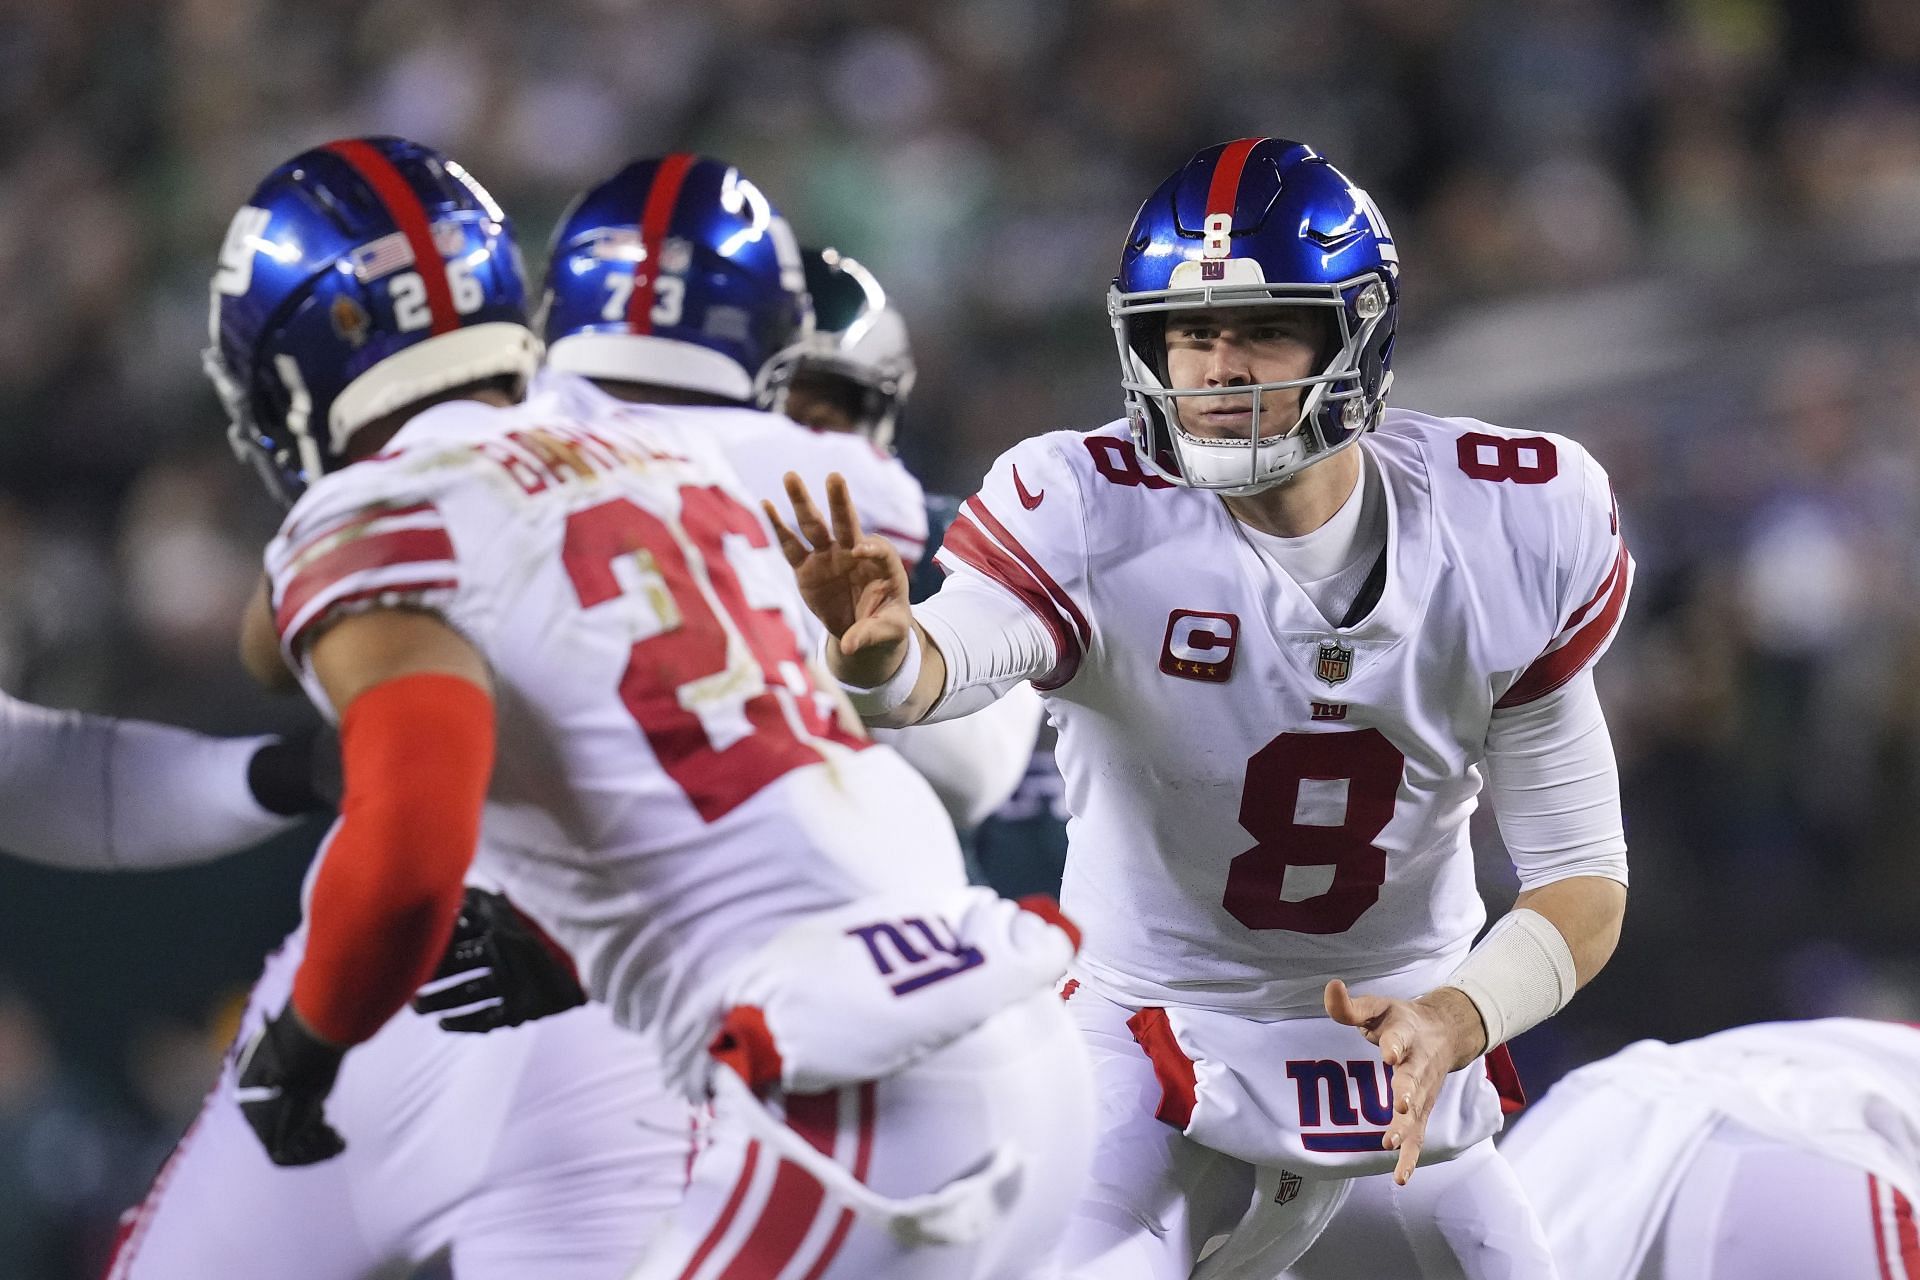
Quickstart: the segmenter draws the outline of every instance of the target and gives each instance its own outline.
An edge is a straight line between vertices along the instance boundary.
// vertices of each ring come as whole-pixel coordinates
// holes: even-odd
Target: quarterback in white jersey
[[[511,244],[497,211],[459,169],[396,139],[324,147],[282,166],[256,194],[261,238],[297,237],[302,261],[257,264],[220,299],[217,363],[244,441],[301,496],[268,554],[276,633],[316,704],[340,716],[346,784],[343,814],[311,886],[308,943],[287,1004],[249,1044],[238,1065],[240,1109],[276,1162],[301,1166],[332,1159],[348,1143],[323,1113],[346,1047],[374,1033],[436,959],[471,851],[576,961],[589,995],[650,1040],[689,1099],[718,1091],[714,1144],[700,1155],[684,1211],[643,1265],[645,1275],[1017,1275],[1048,1254],[1086,1154],[1085,1092],[1072,1030],[1048,992],[1074,947],[1071,928],[964,886],[951,830],[931,792],[895,755],[840,721],[838,699],[815,687],[787,620],[800,614],[790,581],[703,428],[724,409],[626,406],[585,421],[551,390],[513,404],[529,350]],[[701,203],[730,209],[751,242],[718,263],[681,246],[705,280],[776,253],[785,225],[732,169],[716,166]],[[335,263],[392,264],[372,248],[392,241],[447,288],[427,290],[428,325],[409,325],[410,291],[373,288]],[[334,331],[278,324],[308,292]],[[366,151],[410,171],[403,182],[366,181]],[[688,156],[643,167],[690,184]],[[376,338],[373,364],[346,354]]]
[[[1448,1259],[1462,1275],[1552,1275],[1552,1263],[1515,1183],[1489,1142],[1515,1092],[1500,1045],[1561,1007],[1611,954],[1624,904],[1625,865],[1616,769],[1589,671],[1618,627],[1632,574],[1605,473],[1571,440],[1385,409],[1398,289],[1398,255],[1372,201],[1308,147],[1251,138],[1201,152],[1141,206],[1111,299],[1130,419],[1094,431],[1036,436],[1006,453],[948,531],[939,560],[952,574],[934,599],[907,611],[901,568],[881,543],[820,520],[800,492],[801,536],[779,530],[809,603],[836,639],[827,656],[865,718],[890,725],[967,712],[1022,678],[1046,693],[1071,814],[1063,901],[1088,932],[1064,995],[1094,1053],[1104,1135],[1065,1250],[1069,1274],[1104,1280],[1185,1277],[1208,1238],[1241,1224],[1205,1274],[1275,1274],[1336,1214],[1352,1178],[1391,1170],[1402,1185],[1427,1161],[1411,1210],[1448,1186],[1469,1187],[1486,1220]],[[1466,830],[1484,772],[1521,882],[1521,899],[1484,939]]]

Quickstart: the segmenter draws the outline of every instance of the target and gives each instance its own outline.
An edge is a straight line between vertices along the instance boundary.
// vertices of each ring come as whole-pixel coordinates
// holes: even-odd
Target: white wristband
[[[895,673],[880,685],[869,687],[850,684],[841,679],[838,683],[861,720],[870,721],[886,717],[909,700],[922,669],[924,656],[917,627],[910,627],[907,642],[907,652]],[[835,643],[830,636],[826,643]]]
[[[1490,1050],[1554,1015],[1571,1000],[1578,978],[1570,948],[1556,925],[1532,909],[1518,908],[1498,920],[1445,984],[1464,992],[1481,1016]]]

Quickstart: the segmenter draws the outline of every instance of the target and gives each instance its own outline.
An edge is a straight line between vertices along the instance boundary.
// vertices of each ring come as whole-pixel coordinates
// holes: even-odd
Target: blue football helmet
[[[1370,197],[1309,146],[1280,138],[1244,139],[1204,149],[1162,183],[1136,214],[1108,300],[1133,441],[1145,464],[1177,483],[1235,494],[1258,492],[1349,446],[1379,422],[1388,389],[1398,298],[1398,254],[1387,225]],[[1167,383],[1166,324],[1169,312],[1276,306],[1321,308],[1330,321],[1318,371],[1302,379],[1232,387],[1173,389]],[[1183,430],[1177,410],[1183,398],[1250,395],[1254,409],[1247,439],[1205,439]],[[1297,420],[1265,426],[1259,415],[1265,393],[1299,387],[1302,405]]]
[[[546,279],[543,325],[551,367],[584,376],[661,386],[777,410],[781,399],[780,377],[788,367],[773,359],[811,332],[812,318],[799,246],[787,221],[755,185],[726,163],[685,152],[636,161],[583,195],[565,215],[555,236]]]
[[[857,431],[882,450],[892,450],[900,416],[911,393],[916,374],[906,324],[870,271],[857,261],[831,248],[802,250],[808,292],[814,315],[813,332],[775,357],[782,369],[775,381],[786,383],[796,376],[810,375],[834,389],[835,404],[841,404]]]
[[[455,162],[422,145],[390,136],[335,141],[296,156],[266,177],[230,224],[211,286],[210,341],[203,364],[230,417],[230,438],[238,456],[255,464],[271,491],[289,504],[318,476],[341,466],[350,436],[369,422],[432,395],[475,381],[506,375],[524,383],[539,363],[539,341],[527,324],[524,269],[509,222],[492,197]]]

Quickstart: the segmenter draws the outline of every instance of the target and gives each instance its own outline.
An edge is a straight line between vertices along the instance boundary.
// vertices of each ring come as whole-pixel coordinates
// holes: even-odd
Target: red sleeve
[[[310,1027],[336,1045],[352,1045],[370,1038],[431,975],[452,931],[462,898],[464,876],[475,848],[494,755],[494,715],[490,696],[470,681],[447,674],[418,674],[383,682],[360,694],[346,710],[340,730],[345,789],[340,818],[311,893],[307,950],[295,980],[291,1002]]]

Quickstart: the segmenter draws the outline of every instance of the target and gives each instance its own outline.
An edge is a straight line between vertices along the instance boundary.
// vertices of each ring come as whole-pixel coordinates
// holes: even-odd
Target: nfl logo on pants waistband
[[[1319,645],[1315,671],[1316,677],[1332,686],[1348,679],[1351,675],[1354,652],[1352,648],[1335,641],[1327,641]]]
[[[1171,611],[1159,666],[1162,674],[1205,682],[1225,682],[1230,678],[1236,650],[1239,621],[1236,614],[1175,609]]]

